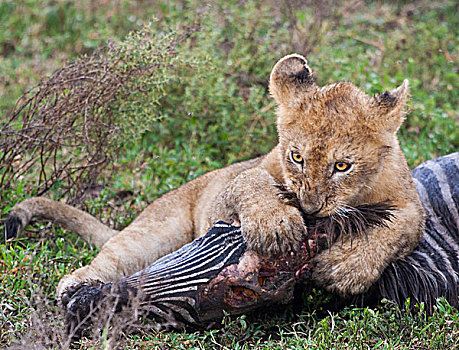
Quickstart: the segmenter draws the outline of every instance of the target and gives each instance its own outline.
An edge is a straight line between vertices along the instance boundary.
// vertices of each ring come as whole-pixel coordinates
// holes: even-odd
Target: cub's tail
[[[4,226],[4,240],[15,238],[28,224],[32,218],[50,220],[77,234],[88,242],[93,243],[96,247],[100,248],[112,237],[116,235],[118,231],[112,229],[105,225],[89,214],[83,211],[60,202],[40,197],[32,197],[16,205],[12,210]]]

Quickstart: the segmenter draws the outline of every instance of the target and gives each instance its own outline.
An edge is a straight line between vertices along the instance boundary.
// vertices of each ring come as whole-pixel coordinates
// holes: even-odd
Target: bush
[[[90,56],[83,57],[57,71],[49,79],[44,79],[34,88],[19,99],[15,108],[0,130],[0,192],[6,191],[19,182],[27,183],[25,190],[32,191],[36,195],[42,195],[55,185],[59,191],[59,196],[66,196],[72,199],[79,198],[93,185],[102,171],[116,159],[117,153],[122,147],[135,145],[137,141],[159,118],[157,111],[159,102],[166,95],[164,86],[182,80],[180,72],[200,64],[197,59],[179,53],[175,48],[196,32],[197,28],[190,27],[164,33],[152,31],[149,26],[140,31],[132,33],[122,42],[97,51]]]

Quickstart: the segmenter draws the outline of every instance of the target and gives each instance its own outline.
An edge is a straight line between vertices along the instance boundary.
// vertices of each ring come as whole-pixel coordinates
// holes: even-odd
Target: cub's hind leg
[[[57,292],[58,298],[69,286],[84,282],[94,280],[105,282],[115,281],[124,276],[132,274],[144,268],[160,257],[174,251],[192,240],[193,228],[190,202],[187,198],[187,188],[191,185],[187,184],[178,189],[168,193],[155,201],[148,207],[126,228],[121,232],[114,230],[103,224],[88,213],[60,202],[41,197],[35,197],[27,199],[14,207],[5,223],[4,236],[7,239],[13,238],[24,229],[33,218],[50,220],[72,231],[101,250],[94,260],[87,266],[81,268],[66,276],[60,281]]]
[[[56,294],[60,298],[67,288],[80,283],[94,280],[106,283],[116,281],[123,277],[128,276],[143,269],[159,258],[179,248],[193,239],[193,226],[191,201],[186,201],[186,186],[182,186],[176,190],[168,193],[156,200],[145,209],[130,225],[106,242],[99,253],[90,264],[81,268],[66,276],[60,282]]]

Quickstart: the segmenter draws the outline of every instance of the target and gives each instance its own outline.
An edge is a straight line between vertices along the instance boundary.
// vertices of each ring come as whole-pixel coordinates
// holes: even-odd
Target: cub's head
[[[311,215],[324,216],[343,213],[351,207],[364,204],[386,166],[393,160],[393,156],[399,149],[396,133],[404,119],[403,109],[408,93],[408,83],[406,79],[400,87],[373,97],[369,96],[352,84],[344,82],[322,87],[317,86],[305,58],[299,55],[290,55],[281,59],[274,67],[270,79],[270,91],[278,105],[278,127],[281,162],[285,184],[289,190],[295,193],[304,212]]]

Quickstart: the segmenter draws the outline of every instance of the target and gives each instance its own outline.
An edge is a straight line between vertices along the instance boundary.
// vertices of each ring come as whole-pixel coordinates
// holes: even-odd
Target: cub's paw
[[[374,284],[381,274],[380,269],[372,268],[372,264],[366,261],[363,255],[359,257],[346,255],[337,257],[332,247],[329,251],[325,251],[314,258],[314,265],[312,277],[316,284],[330,292],[339,294],[343,297],[348,297],[360,294],[366,291]]]
[[[300,242],[304,240],[306,235],[306,228],[302,216],[297,208],[287,205],[280,205],[272,208],[265,207],[241,213],[240,218],[243,235],[247,242],[248,248],[264,256],[270,257],[285,254],[290,251],[296,251]]]

